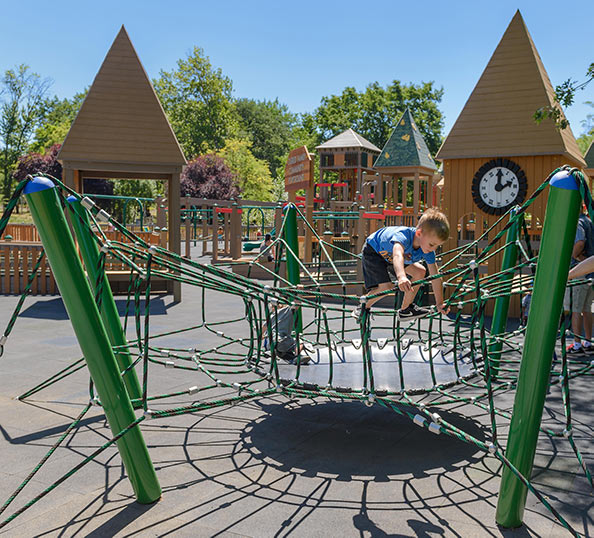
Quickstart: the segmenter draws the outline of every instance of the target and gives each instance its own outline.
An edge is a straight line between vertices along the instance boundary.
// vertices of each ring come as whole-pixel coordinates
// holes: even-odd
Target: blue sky
[[[213,64],[233,81],[235,97],[278,99],[295,112],[314,111],[323,96],[340,93],[346,85],[361,89],[374,80],[384,85],[395,79],[405,82],[433,81],[446,90],[440,107],[445,115],[445,135],[451,128],[516,10],[520,9],[554,86],[569,77],[582,81],[588,64],[594,60],[592,25],[594,18],[594,0],[574,0],[570,2],[497,0],[401,2],[377,0],[373,2],[329,1],[209,1],[103,0],[99,2],[74,1],[42,2],[35,0],[20,2],[4,0],[0,12],[4,22],[0,36],[0,71],[24,63],[43,76],[54,80],[51,91],[61,97],[70,97],[92,81],[121,25],[125,25],[149,77],[155,78],[161,69],[169,70],[196,45],[203,48]],[[583,131],[581,122],[593,109],[582,103],[594,100],[594,83],[577,96],[576,104],[566,111],[576,137]]]

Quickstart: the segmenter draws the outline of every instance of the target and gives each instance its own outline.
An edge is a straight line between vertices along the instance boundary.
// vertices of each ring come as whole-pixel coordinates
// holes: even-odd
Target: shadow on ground
[[[21,312],[19,317],[60,321],[67,320],[68,316],[61,297],[58,297],[53,299],[37,301]],[[151,298],[150,305],[150,315],[166,315],[168,309],[173,303],[166,305],[162,297]],[[117,309],[120,316],[125,316],[127,299],[115,299]],[[134,316],[134,303],[133,299],[129,305],[128,312],[130,316]],[[144,315],[145,309],[145,302],[144,299],[140,301],[140,309],[141,315]]]

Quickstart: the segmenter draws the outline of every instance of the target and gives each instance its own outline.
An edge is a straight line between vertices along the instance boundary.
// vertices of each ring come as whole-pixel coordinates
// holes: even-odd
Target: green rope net
[[[356,401],[388,408],[435,434],[449,436],[471,444],[508,466],[570,532],[578,534],[552,505],[506,458],[500,429],[510,418],[508,393],[515,389],[521,358],[523,328],[492,335],[487,326],[486,312],[495,299],[529,292],[537,259],[526,225],[526,210],[543,192],[557,168],[522,206],[501,216],[495,225],[466,245],[443,255],[440,274],[415,282],[426,288],[432,278],[443,277],[454,312],[449,318],[434,312],[426,319],[403,323],[396,314],[400,298],[395,293],[391,308],[375,308],[371,315],[364,309],[359,321],[350,315],[361,299],[349,290],[356,284],[356,265],[360,257],[326,242],[299,212],[303,226],[309,226],[320,248],[316,261],[308,264],[299,261],[303,284],[295,287],[283,277],[286,256],[293,253],[284,238],[286,215],[271,246],[247,262],[234,262],[225,266],[203,264],[148,244],[88,201],[90,224],[88,231],[100,248],[100,268],[112,257],[130,268],[124,327],[130,326],[127,350],[135,359],[123,376],[135,367],[141,375],[142,398],[131,401],[144,414],[0,524],[0,529],[145,419],[159,419],[237,404],[279,393],[293,399],[321,398],[336,401]],[[193,325],[162,333],[151,333],[151,281],[157,278],[178,281],[201,289],[201,300]],[[592,376],[593,360],[566,356],[565,341],[570,332],[568,319],[562,318],[559,333],[560,346],[550,373],[550,390],[562,392],[564,418],[557,427],[541,427],[541,431],[552,437],[566,438],[591,486],[592,478],[573,435],[569,392],[573,380],[579,376]],[[486,439],[481,440],[444,419],[439,411],[465,404],[486,417]],[[494,274],[482,275],[479,267],[511,245],[505,241],[507,230],[515,224],[522,233],[514,242],[520,253],[516,266]],[[152,375],[163,376],[162,367],[196,373],[196,384],[169,393],[152,394],[149,390]],[[92,405],[100,405],[91,385],[89,404],[0,510],[2,514],[55,450],[75,429]],[[211,317],[208,299],[211,293],[226,294],[236,302],[235,317],[223,320]],[[22,400],[85,367],[81,359],[20,396]],[[296,351],[289,362],[283,352],[283,336],[279,330],[281,311],[287,312]],[[581,193],[590,216],[594,217],[593,201],[582,173],[573,170],[579,180]],[[99,222],[107,220],[127,240],[108,241]],[[0,236],[24,186],[20,185],[0,222]],[[18,304],[0,343],[4,347],[28,292]],[[72,195],[81,201],[81,196],[53,177],[61,198]],[[106,284],[103,270],[98,280],[92,283],[99,308],[102,288]],[[186,348],[168,344],[181,336],[196,343]],[[186,404],[167,407],[163,402],[187,397]],[[256,272],[268,276],[266,281],[251,278]],[[128,305],[133,305],[133,320],[128,319]],[[272,251],[274,263],[267,262]],[[299,317],[303,330],[297,330]]]

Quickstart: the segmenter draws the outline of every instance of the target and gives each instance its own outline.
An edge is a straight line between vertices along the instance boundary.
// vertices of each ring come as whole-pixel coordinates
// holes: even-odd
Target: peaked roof
[[[583,166],[583,159],[571,129],[558,130],[552,121],[547,120],[538,125],[533,119],[533,114],[540,107],[554,104],[554,91],[543,64],[519,11],[517,11],[505,32],[463,109],[437,154],[437,159],[455,158],[563,154]]]
[[[380,149],[350,128],[322,144],[316,147],[317,150],[322,149],[349,148],[361,148],[380,153]]]
[[[586,163],[586,168],[589,169],[594,169],[594,139],[590,144],[590,145],[586,152],[585,151],[584,159]]]
[[[384,146],[380,155],[374,163],[374,168],[415,167],[422,167],[427,168],[433,171],[437,170],[436,166],[426,144],[425,140],[416,126],[412,115],[408,107],[406,108],[388,140]]]
[[[65,139],[58,157],[62,161],[82,161],[171,165],[184,165],[186,160],[155,92],[123,25],[105,58]]]

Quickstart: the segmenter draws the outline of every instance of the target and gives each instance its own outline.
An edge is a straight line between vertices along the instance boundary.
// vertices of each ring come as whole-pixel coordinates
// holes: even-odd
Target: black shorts
[[[362,267],[365,287],[367,291],[377,287],[380,284],[390,282],[397,279],[394,272],[393,265],[388,262],[367,243],[365,243],[362,253]]]

